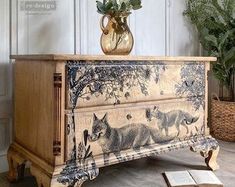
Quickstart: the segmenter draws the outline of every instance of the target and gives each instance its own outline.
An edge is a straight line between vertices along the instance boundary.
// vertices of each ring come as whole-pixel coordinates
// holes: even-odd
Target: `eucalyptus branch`
[[[97,9],[98,13],[105,15],[107,14],[112,15],[117,15],[128,14],[133,10],[137,10],[141,8],[142,8],[141,1],[142,0],[103,0],[102,2],[97,0],[96,2],[97,6]]]

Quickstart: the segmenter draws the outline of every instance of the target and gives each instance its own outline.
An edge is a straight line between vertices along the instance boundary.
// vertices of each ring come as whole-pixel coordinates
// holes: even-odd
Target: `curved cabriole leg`
[[[24,177],[24,173],[26,160],[18,153],[11,147],[8,150],[7,156],[9,168],[9,171],[7,177],[10,182],[15,182]]]
[[[33,165],[30,166],[30,171],[33,176],[35,177],[38,187],[50,187],[51,185],[50,186],[51,182],[51,178],[41,171],[42,170]]]
[[[37,166],[33,164],[30,167],[30,171],[33,176],[35,177],[37,184],[38,187],[63,187],[67,186],[60,183],[58,183],[57,178],[56,176],[51,176],[47,173],[45,173],[42,169]]]
[[[215,170],[219,169],[219,165],[217,163],[217,158],[219,151],[219,145],[218,148],[214,150],[210,150],[208,153],[208,155],[205,159],[205,161],[207,165],[210,169],[214,171]]]
[[[197,142],[193,145],[192,145],[190,149],[191,151],[200,153],[205,159],[205,162],[208,168],[214,171],[215,170],[219,169],[219,165],[217,163],[217,158],[219,151],[219,147],[218,143],[214,138],[210,137],[205,137]]]

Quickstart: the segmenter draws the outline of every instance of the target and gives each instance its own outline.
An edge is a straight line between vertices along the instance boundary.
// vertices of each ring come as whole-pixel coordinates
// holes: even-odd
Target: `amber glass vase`
[[[127,19],[128,15],[119,15],[117,16],[105,15],[101,18],[101,22],[100,25],[103,33],[102,34],[100,42],[101,43],[101,47],[103,51],[106,55],[128,55],[131,51],[133,47],[134,41],[133,36],[131,32],[127,23]],[[108,22],[106,26],[104,26],[105,17],[106,18],[108,18]]]

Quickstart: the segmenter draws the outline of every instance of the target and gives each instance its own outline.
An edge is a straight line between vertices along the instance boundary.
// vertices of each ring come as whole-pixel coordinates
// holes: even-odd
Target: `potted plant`
[[[187,0],[186,9],[183,14],[188,17],[198,30],[200,42],[203,47],[204,51],[206,55],[215,56],[218,58],[218,61],[214,64],[212,69],[215,77],[217,78],[220,84],[220,90],[219,97],[212,98],[211,115],[211,124],[212,134],[217,138],[229,141],[235,141],[235,0]]]
[[[141,8],[141,0],[104,0],[101,2],[96,0],[98,13],[102,14],[103,15],[101,19],[100,25],[103,33],[102,34],[100,42],[101,43],[101,47],[103,51],[105,54],[114,55],[128,55],[131,51],[133,47],[134,41],[133,36],[128,26],[127,22],[127,18],[131,13],[132,10],[136,10]],[[104,24],[104,19],[108,17],[108,22],[106,26]]]

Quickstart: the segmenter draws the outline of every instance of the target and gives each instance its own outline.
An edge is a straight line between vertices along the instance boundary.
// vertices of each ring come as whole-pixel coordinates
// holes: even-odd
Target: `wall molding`
[[[166,56],[170,56],[170,39],[171,41],[170,35],[171,37],[170,26],[171,22],[170,21],[170,16],[171,10],[170,12],[171,4],[171,0],[165,0],[165,32],[166,30],[165,34],[166,32],[165,37],[165,54]]]
[[[88,52],[88,34],[87,36],[88,28],[87,30],[88,24],[88,1],[84,0],[80,0],[79,3],[78,10],[79,14],[79,24],[80,28],[79,33],[78,31],[80,38],[79,36],[80,41],[79,39],[80,46],[79,50],[80,54],[87,54]]]
[[[11,20],[10,22],[11,16],[10,8],[12,3],[8,0],[3,0],[1,1],[0,2],[0,21],[1,27],[3,27],[0,32],[1,43],[0,44],[1,53],[0,60],[0,88],[1,86],[0,93],[0,148],[0,172],[4,172],[8,170],[7,160],[6,158],[8,147],[10,143],[12,138],[11,134],[12,130],[12,119],[11,121],[12,115],[12,66],[11,62],[9,58],[9,55],[11,52],[10,40],[11,36],[10,32],[11,28]]]
[[[182,1],[162,0],[157,2],[152,0],[153,1],[143,0],[143,8],[137,11],[132,13],[129,19],[131,29],[133,33],[135,39],[135,43],[134,48],[132,54],[134,55],[149,54],[148,50],[152,51],[150,55],[168,55],[166,56],[175,55],[184,55],[182,54],[178,54],[175,48],[178,44],[176,40],[176,36],[174,34],[174,27],[180,28],[183,25],[178,25],[177,22],[178,17],[174,18],[174,13],[179,6],[176,5],[185,3]],[[72,45],[74,54],[102,54],[99,44],[99,39],[101,34],[99,26],[99,19],[100,15],[96,12],[95,3],[90,1],[84,0],[71,0],[69,4],[73,3],[73,7],[69,6],[71,12],[73,12],[73,17],[71,22],[74,26],[72,31],[70,32],[74,39]],[[11,28],[11,48],[10,50],[11,54],[21,54],[22,52],[29,52],[29,43],[30,43],[28,30],[29,28],[28,22],[26,18],[20,18],[25,15],[19,10],[18,11],[19,3],[24,0],[10,0]],[[160,23],[158,32],[154,26],[154,32],[150,30],[146,30],[140,26],[140,25],[152,18],[152,23],[156,20],[163,19],[165,23],[164,28],[161,24],[162,22],[157,21],[158,25]],[[142,49],[141,46],[143,43],[138,40],[144,40],[144,38],[140,38],[140,30],[144,31],[143,32],[143,37],[151,37],[147,33],[150,31],[151,36],[153,39],[154,44],[150,44],[149,50],[145,45]],[[164,49],[159,50],[159,48],[163,43],[162,36],[155,40],[152,35],[156,30],[159,35],[161,29],[164,29],[165,34],[164,39],[165,40]],[[28,40],[24,42],[19,44],[19,40],[22,36],[23,31],[27,36]],[[158,6],[159,10],[155,12],[151,11],[145,9],[150,9],[154,6]],[[146,11],[148,17],[141,15],[141,11]],[[152,12],[153,16],[149,18],[148,13]],[[24,30],[22,31],[22,24],[26,25]],[[188,38],[183,32],[182,36]],[[58,4],[63,1],[57,0]],[[21,49],[19,52],[19,45],[21,45]],[[164,14],[160,13],[159,14],[156,12],[164,12]],[[158,49],[154,50],[152,48],[158,48]],[[151,5],[156,2],[152,7]],[[28,49],[25,51],[24,48]],[[160,44],[158,45],[158,41]]]
[[[136,29],[136,12],[134,12],[136,11],[132,12],[131,16],[129,16],[129,19],[128,19],[131,32],[132,32],[134,39],[135,41],[136,36],[135,38],[136,34],[136,31],[135,33]],[[134,46],[132,51],[132,55],[136,55],[137,53],[137,49],[135,44],[134,42]]]
[[[4,99],[7,95],[8,90],[7,88],[8,86],[6,85],[7,79],[7,74],[6,76],[7,72],[7,68],[5,64],[4,63],[0,63],[0,87],[1,85],[0,92],[0,100]]]
[[[9,171],[8,170],[8,164],[7,159],[7,155],[0,155],[0,173],[5,172]]]
[[[2,133],[0,140],[4,138],[3,142],[1,141],[0,147],[4,147],[0,150],[0,156],[5,156],[7,153],[8,147],[10,143],[12,138],[12,135],[11,130],[12,132],[11,119],[9,118],[0,118],[0,129],[2,129],[2,131],[4,127],[4,131],[5,132],[0,132],[1,135]]]
[[[10,144],[12,137],[11,133],[12,131],[11,119],[5,118],[0,118],[0,126],[4,125],[7,128],[7,127],[9,128],[4,130],[6,131],[4,132],[0,132],[1,133],[7,133],[4,135],[9,136],[8,138],[6,137],[4,138],[7,138],[4,143],[6,143],[5,148],[2,150],[0,150],[0,173],[8,171],[7,155],[8,145]],[[0,129],[2,129],[1,126]],[[7,134],[9,135],[6,135]]]

